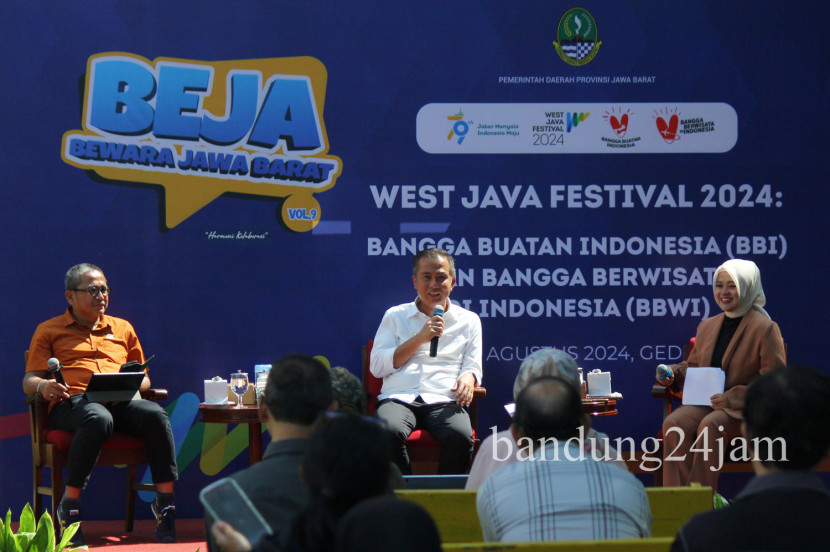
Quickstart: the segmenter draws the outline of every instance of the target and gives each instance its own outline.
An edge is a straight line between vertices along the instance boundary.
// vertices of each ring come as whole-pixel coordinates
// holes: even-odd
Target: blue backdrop
[[[290,351],[320,355],[359,374],[361,351],[388,306],[415,298],[410,276],[411,250],[438,244],[454,252],[461,279],[451,297],[482,315],[487,399],[481,403],[481,428],[508,424],[502,405],[512,400],[512,383],[521,359],[537,346],[566,347],[585,369],[611,371],[613,389],[623,394],[619,415],[596,422],[611,437],[647,438],[659,427],[660,407],[649,395],[656,363],[675,360],[701,318],[713,314],[710,272],[729,257],[750,258],[760,266],[770,314],[782,329],[791,362],[825,369],[821,362],[829,299],[824,291],[828,200],[826,143],[830,46],[815,29],[830,23],[830,13],[812,2],[756,3],[750,11],[733,2],[599,1],[577,6],[567,2],[456,2],[224,2],[5,2],[0,9],[4,116],[0,147],[4,194],[0,250],[7,275],[0,369],[10,396],[0,406],[0,507],[18,509],[31,499],[28,428],[21,426],[23,355],[37,323],[65,310],[61,278],[68,267],[83,260],[102,266],[113,289],[109,313],[132,321],[152,362],[153,383],[170,390],[180,449],[179,517],[200,517],[197,491],[215,478],[244,467],[248,455],[231,447],[205,462],[204,429],[193,413],[204,379],[269,362]],[[120,473],[98,469],[89,492],[100,492]],[[85,516],[119,518],[123,513],[87,501]],[[577,36],[584,42],[581,60],[560,54]],[[201,162],[186,164],[187,152],[201,153]]]

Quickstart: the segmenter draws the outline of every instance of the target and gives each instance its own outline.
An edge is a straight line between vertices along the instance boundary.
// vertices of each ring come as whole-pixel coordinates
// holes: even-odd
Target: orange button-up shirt
[[[144,354],[136,334],[130,323],[123,319],[102,315],[95,328],[91,329],[78,323],[68,309],[64,314],[41,323],[34,333],[29,350],[26,372],[48,370],[47,362],[50,357],[56,357],[63,367],[61,371],[71,394],[84,392],[93,373],[118,372],[122,364],[134,360],[144,363]]]

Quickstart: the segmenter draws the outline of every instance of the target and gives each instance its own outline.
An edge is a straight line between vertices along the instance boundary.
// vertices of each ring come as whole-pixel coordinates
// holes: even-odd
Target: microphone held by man
[[[429,357],[436,357],[437,355],[439,336],[436,335],[431,339],[430,344],[430,348]],[[432,313],[433,317],[438,316],[443,318],[444,312],[444,308],[440,305],[435,305]]]
[[[55,380],[62,385],[66,386],[65,380],[61,371],[62,366],[57,358],[52,357],[47,360],[48,372],[53,376]]]

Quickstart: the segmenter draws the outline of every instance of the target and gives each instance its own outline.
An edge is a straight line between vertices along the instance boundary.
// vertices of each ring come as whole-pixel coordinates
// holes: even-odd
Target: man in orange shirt
[[[62,528],[81,520],[80,495],[96,462],[103,444],[114,430],[143,437],[146,442],[149,466],[158,492],[152,508],[157,520],[156,537],[159,542],[175,542],[174,482],[177,476],[174,439],[166,412],[153,401],[137,400],[103,404],[87,401],[84,394],[92,374],[119,372],[122,365],[130,361],[144,362],[144,354],[133,327],[125,320],[105,315],[111,290],[101,269],[92,264],[82,263],[69,269],[65,277],[65,295],[69,305],[65,313],[42,323],[37,327],[30,345],[23,388],[27,394],[36,393],[51,401],[49,418],[50,428],[75,432],[69,453],[65,491],[57,511]],[[53,357],[59,360],[65,385],[49,377],[47,361]],[[80,529],[72,539],[73,546],[81,546],[85,543]],[[140,389],[149,389],[150,381],[146,372]]]

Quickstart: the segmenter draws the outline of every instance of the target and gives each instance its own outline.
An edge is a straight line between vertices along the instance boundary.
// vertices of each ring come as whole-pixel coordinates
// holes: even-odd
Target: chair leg
[[[33,466],[33,509],[36,523],[42,514],[43,503],[42,498],[38,490],[42,483],[43,471],[42,466]]]
[[[125,525],[124,523],[125,532],[132,532],[134,525],[135,506],[136,496],[136,488],[137,468],[135,464],[130,464],[127,468],[127,484],[125,518]]]
[[[51,514],[56,531],[56,535],[60,535],[60,525],[58,521],[57,513],[58,507],[62,498],[64,489],[63,480],[63,466],[56,466],[53,464],[50,468],[52,499]]]

